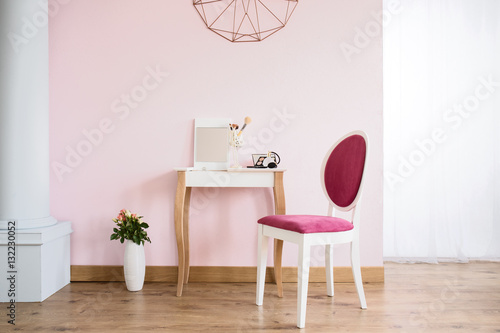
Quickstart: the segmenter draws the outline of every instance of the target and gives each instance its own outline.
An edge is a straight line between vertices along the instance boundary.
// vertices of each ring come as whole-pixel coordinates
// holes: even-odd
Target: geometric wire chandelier
[[[193,4],[196,9],[203,20],[207,28],[224,38],[232,42],[254,42],[261,41],[285,27],[288,22],[298,3],[298,0],[193,0]]]

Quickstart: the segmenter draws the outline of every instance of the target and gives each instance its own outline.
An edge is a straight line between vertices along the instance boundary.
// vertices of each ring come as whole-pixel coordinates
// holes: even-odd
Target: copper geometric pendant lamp
[[[209,30],[232,42],[254,42],[261,41],[280,30],[286,25],[298,3],[298,0],[193,0],[193,4]]]

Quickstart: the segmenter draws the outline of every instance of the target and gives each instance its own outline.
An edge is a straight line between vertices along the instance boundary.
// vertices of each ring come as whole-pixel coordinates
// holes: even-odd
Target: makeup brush
[[[244,123],[244,124],[238,134],[239,137],[242,133],[242,132],[249,123],[251,123],[252,119],[251,118],[247,116],[246,118],[245,116]]]

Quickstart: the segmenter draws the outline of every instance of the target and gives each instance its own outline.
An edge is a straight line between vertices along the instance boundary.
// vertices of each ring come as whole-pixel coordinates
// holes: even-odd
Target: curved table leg
[[[278,239],[274,239],[274,275],[277,286],[278,293],[278,297],[283,297],[282,275],[282,256],[283,244],[283,240]]]
[[[284,190],[283,179],[283,172],[275,172],[275,182],[273,190],[274,195],[275,211],[275,215],[285,215],[286,211]],[[282,274],[282,259],[283,241],[275,238],[274,243],[274,273],[276,284],[277,284],[278,294],[279,297],[283,297]]]
[[[183,221],[183,225],[184,247],[184,283],[187,284],[189,279],[190,267],[190,259],[189,236],[189,209],[190,207],[191,187],[187,187],[186,189],[184,202]]]
[[[178,273],[177,292],[177,296],[181,296],[182,294],[185,272],[185,248],[186,246],[184,238],[184,219],[186,192],[186,176],[185,171],[177,171],[178,179],[175,201],[174,212],[174,219],[176,236],[178,253]]]

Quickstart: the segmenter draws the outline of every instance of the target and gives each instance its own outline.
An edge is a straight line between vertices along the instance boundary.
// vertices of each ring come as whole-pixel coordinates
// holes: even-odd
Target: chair
[[[362,310],[367,308],[362,281],[359,254],[359,214],[366,159],[368,151],[368,137],[363,131],[354,131],[341,138],[330,148],[323,161],[321,169],[321,183],[325,194],[329,203],[328,216],[308,215],[273,215],[264,217],[258,220],[258,255],[256,304],[262,306],[263,302],[268,242],[269,237],[284,241],[296,243],[299,247],[298,260],[297,326],[302,329],[305,325],[309,272],[310,250],[311,245],[326,245],[325,251],[327,292],[327,296],[333,296],[334,292],[333,277],[333,244],[344,243],[351,243],[351,264],[356,287]],[[333,216],[334,209],[346,212],[351,211],[351,221]],[[279,256],[279,262],[277,267],[281,267],[281,259]],[[281,272],[277,272],[276,276],[281,276]],[[279,288],[282,281],[277,281]]]

